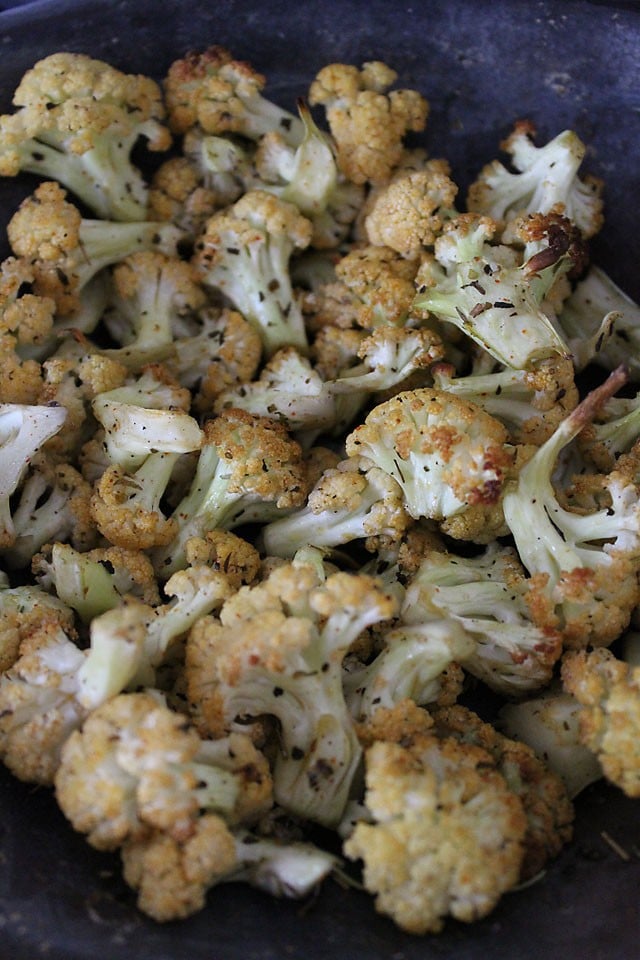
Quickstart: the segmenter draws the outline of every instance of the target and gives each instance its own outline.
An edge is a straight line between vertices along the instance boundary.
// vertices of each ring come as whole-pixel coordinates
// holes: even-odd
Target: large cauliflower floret
[[[373,61],[364,64],[360,69],[355,66],[337,63],[326,66],[317,75],[310,88],[309,101],[311,105],[324,104],[331,132],[337,144],[339,166],[347,178],[358,184],[367,183],[378,184],[388,181],[393,170],[400,162],[403,152],[403,139],[408,132],[421,132],[425,127],[429,110],[428,102],[417,91],[406,89],[388,91],[398,78],[396,72],[382,62]]]
[[[164,123],[164,108],[160,87],[149,77],[123,73],[107,63],[81,54],[61,52],[40,60],[23,76],[12,101],[20,109],[14,114],[0,117],[0,175],[14,176],[21,170],[59,181],[89,207],[97,216],[107,219],[130,221],[146,219],[147,187],[142,175],[131,160],[131,153],[139,139],[144,138],[152,151],[164,151],[171,145],[171,137]]]
[[[116,849],[126,840],[144,837],[149,827],[159,829],[180,840],[191,836],[202,813],[206,811],[223,814],[228,823],[250,823],[268,810],[272,802],[268,763],[247,737],[237,733],[218,741],[204,741],[183,715],[168,709],[160,695],[149,693],[120,694],[93,711],[81,729],[71,736],[65,745],[55,780],[56,798],[62,810],[76,830],[87,835],[88,842],[100,850]]]
[[[464,744],[472,744],[485,750],[490,754],[508,786],[521,800],[527,817],[528,825],[523,841],[525,852],[521,870],[521,879],[525,880],[537,875],[572,837],[573,807],[563,783],[558,775],[550,771],[529,746],[515,741],[498,732],[491,724],[484,722],[470,710],[459,705],[434,710],[435,732],[441,738],[452,737]]]
[[[445,160],[435,159],[427,161],[420,169],[411,171],[399,170],[387,185],[377,190],[369,204],[364,223],[366,234],[370,243],[380,246],[386,246],[411,259],[417,258],[425,247],[431,246],[442,230],[445,219],[452,214],[458,186],[451,180],[449,164]]]
[[[426,517],[441,522],[443,530],[459,538],[482,542],[494,538],[503,525],[500,503],[504,485],[512,469],[512,454],[508,447],[506,430],[498,421],[472,403],[430,388],[402,392],[374,408],[367,417],[346,439],[346,450],[349,456],[364,456],[390,475],[402,488],[406,510],[414,518]]]
[[[479,747],[420,731],[404,735],[400,742],[376,741],[366,750],[366,805],[371,822],[360,820],[342,848],[349,858],[363,860],[363,884],[375,897],[376,910],[391,917],[402,929],[415,934],[441,931],[447,915],[468,923],[487,915],[505,892],[519,881],[527,822],[521,800],[510,790],[488,752]]]
[[[202,730],[216,737],[232,730],[253,730],[255,737],[264,736],[264,725],[255,722],[269,716],[279,721],[274,764],[274,794],[277,802],[295,815],[333,826],[341,817],[361,755],[355,731],[345,700],[342,684],[342,662],[351,645],[371,625],[389,619],[395,612],[396,603],[371,576],[339,572],[322,579],[315,565],[293,562],[275,567],[263,583],[241,589],[223,605],[218,619],[205,618],[195,625],[188,640],[186,663],[189,698]]]
[[[563,687],[578,701],[580,708],[578,716],[580,739],[597,757],[605,776],[631,797],[640,797],[640,668],[617,659],[610,650],[599,648],[591,651],[584,650],[568,653],[563,661],[562,670]]]
[[[169,69],[164,85],[170,126],[175,133],[185,133],[196,125],[209,134],[234,133],[256,140],[266,133],[276,130],[291,144],[297,145],[303,138],[303,127],[300,119],[263,97],[262,92],[266,82],[264,77],[258,73],[247,63],[235,60],[229,51],[220,46],[212,46],[202,52],[193,52],[173,62]]]

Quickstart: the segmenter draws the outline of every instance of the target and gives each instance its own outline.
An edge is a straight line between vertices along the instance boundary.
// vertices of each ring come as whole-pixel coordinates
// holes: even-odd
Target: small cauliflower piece
[[[310,105],[323,105],[332,135],[337,145],[338,164],[346,177],[357,184],[380,184],[388,181],[394,168],[400,163],[403,153],[403,139],[408,132],[420,132],[424,130],[429,112],[429,104],[419,92],[410,89],[388,90],[397,80],[397,72],[379,60],[364,63],[361,69],[355,66],[337,63],[327,65],[317,74],[309,90]]]
[[[371,822],[360,820],[342,848],[348,858],[363,861],[363,879],[366,889],[374,895],[377,911],[391,917],[400,928],[412,934],[438,933],[448,915],[464,922],[472,922],[489,914],[504,893],[516,885],[520,875],[527,821],[521,801],[508,787],[486,750],[451,738],[441,739],[428,733],[416,733],[400,742],[375,741],[366,751],[366,787],[365,802]]]
[[[38,405],[0,404],[0,450],[2,454],[2,467],[0,471],[0,547],[5,548],[9,547],[15,542],[16,532],[12,517],[12,509],[11,498],[21,483],[32,459],[45,443],[61,429],[66,419],[66,410],[62,407]]]
[[[126,258],[116,265],[112,271],[113,293],[103,320],[109,333],[122,347],[105,351],[106,355],[134,370],[172,355],[174,348],[174,340],[183,334],[191,316],[206,304],[206,294],[197,281],[194,267],[189,263],[156,251],[141,251]]]
[[[547,440],[559,424],[578,403],[579,395],[575,380],[575,369],[571,357],[557,356],[531,364],[526,370],[508,368],[494,372],[456,377],[453,364],[437,363],[430,370],[436,388],[472,401],[505,424],[514,443],[540,445]]]
[[[21,643],[18,660],[0,678],[0,758],[17,778],[27,782],[50,786],[60,760],[61,749],[68,736],[84,721],[88,711],[77,699],[78,686],[77,675],[85,655],[75,642],[73,629],[55,617],[43,620]]]
[[[529,587],[525,572],[514,549],[495,542],[489,544],[484,552],[474,557],[464,557],[448,552],[442,547],[427,549],[416,570],[409,575],[401,611],[401,618],[405,624],[438,624],[442,618],[455,622],[468,638],[469,649],[459,657],[462,667],[492,689],[508,697],[520,697],[528,692],[542,688],[550,681],[556,664],[562,654],[562,637],[556,627],[553,606],[540,603],[533,612],[529,609]]]
[[[451,179],[449,165],[445,160],[433,159],[425,162],[424,166],[416,170],[399,170],[387,185],[377,190],[369,205],[364,225],[369,243],[390,248],[407,258],[417,259],[425,247],[430,247],[442,230],[445,219],[452,214],[458,189]]]
[[[606,777],[630,797],[640,797],[640,667],[618,660],[609,649],[597,648],[593,650],[572,651],[565,656],[562,666],[562,680],[565,690],[576,699],[580,707],[578,718],[580,739],[596,756]]]
[[[320,286],[314,294],[306,299],[307,307],[312,317],[312,325],[321,328],[326,325],[350,328],[357,325],[369,331],[385,325],[404,327],[409,317],[415,295],[414,282],[419,262],[402,257],[390,248],[369,244],[356,247],[343,256],[335,265],[336,280]]]
[[[205,906],[207,891],[216,883],[235,873],[238,863],[235,840],[224,820],[215,813],[201,815],[187,836],[176,838],[164,831],[146,832],[141,836],[124,841],[121,852],[125,882],[137,893],[137,906],[145,914],[160,923],[182,919],[199,911]]]
[[[191,486],[171,515],[178,523],[178,534],[165,546],[156,549],[153,554],[154,567],[163,579],[184,565],[186,544],[190,537],[201,536],[216,528],[229,529],[251,522],[266,522],[301,504],[307,493],[306,470],[300,446],[292,439],[284,426],[268,417],[255,417],[241,410],[231,409],[204,423],[203,440]]]
[[[512,470],[512,454],[507,445],[507,433],[502,424],[473,403],[437,390],[424,388],[402,392],[374,408],[363,422],[346,437],[346,452],[351,457],[364,456],[392,477],[402,488],[406,511],[415,519],[426,517],[440,522],[443,530],[458,538],[484,542],[495,537],[503,527],[500,504],[505,483]]]
[[[309,546],[328,550],[361,539],[372,552],[383,542],[395,540],[405,532],[412,521],[403,503],[402,489],[393,478],[365,457],[351,457],[324,471],[309,494],[306,505],[294,511],[287,516],[267,524],[261,531],[261,541],[268,556],[293,557],[297,550]]]
[[[417,295],[411,307],[417,316],[435,315],[438,320],[454,325],[506,367],[526,370],[532,362],[558,355],[567,356],[569,350],[544,307],[543,300],[556,278],[568,272],[574,264],[572,249],[580,259],[584,249],[576,244],[571,249],[572,228],[567,220],[562,228],[553,217],[536,225],[535,252],[523,263],[521,252],[511,245],[491,243],[497,235],[498,223],[488,217],[468,212],[446,222],[441,235],[436,239],[433,254],[425,254],[416,277]]]
[[[224,574],[232,588],[238,589],[243,585],[251,585],[260,575],[261,559],[258,550],[246,540],[229,531],[218,529],[210,530],[204,537],[194,537],[188,540],[185,547],[185,556],[189,566],[202,565]]]
[[[99,547],[81,553],[69,544],[54,543],[33,558],[32,569],[36,579],[42,588],[55,595],[68,606],[77,612],[82,621],[87,624],[104,612],[119,605],[125,596],[132,596],[152,606],[161,602],[151,562],[141,550],[126,550],[116,546]]]
[[[0,582],[0,673],[5,673],[18,659],[21,643],[35,631],[46,621],[57,621],[64,632],[73,630],[74,616],[72,609],[56,597],[51,595],[37,585],[20,585],[12,587],[4,574]]]

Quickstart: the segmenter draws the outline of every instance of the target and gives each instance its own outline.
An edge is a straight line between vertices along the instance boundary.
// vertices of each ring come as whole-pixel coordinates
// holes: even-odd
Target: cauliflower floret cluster
[[[436,933],[450,917],[467,923],[487,915],[509,889],[538,877],[571,839],[574,793],[600,775],[638,797],[638,668],[621,661],[616,643],[637,618],[640,599],[640,405],[639,309],[589,259],[588,242],[603,225],[601,182],[580,173],[587,146],[570,130],[537,147],[532,125],[520,121],[502,147],[512,162],[487,164],[463,198],[448,160],[415,143],[427,126],[430,104],[385,62],[328,63],[289,106],[269,100],[267,78],[219,44],[177,58],[159,79],[129,74],[82,54],[59,52],[28,70],[0,124],[0,176],[40,178],[6,224],[10,255],[0,265],[0,759],[18,778],[50,789],[67,819],[96,849],[120,852],[124,876],[142,911],[162,923],[201,911],[217,883],[244,881],[275,896],[306,897],[332,872],[364,885],[380,911],[411,934]],[[470,707],[487,699],[503,704],[495,725]],[[598,384],[585,391],[586,375],[605,368]]]

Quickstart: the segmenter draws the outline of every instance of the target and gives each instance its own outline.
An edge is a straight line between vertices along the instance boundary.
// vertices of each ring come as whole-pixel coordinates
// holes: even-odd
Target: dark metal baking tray
[[[544,140],[570,125],[589,146],[585,168],[606,179],[607,226],[593,246],[593,257],[634,297],[640,300],[640,237],[637,224],[640,192],[640,9],[637,3],[599,3],[576,0],[466,0],[395,2],[384,0],[269,1],[93,0],[41,0],[0,7],[0,109],[9,110],[13,89],[24,71],[42,56],[62,49],[84,52],[125,69],[161,77],[171,60],[189,50],[220,42],[268,76],[268,95],[291,109],[319,67],[331,61],[385,60],[398,71],[402,84],[419,88],[433,107],[425,141],[432,156],[447,156],[462,190],[483,163],[495,157],[499,142],[517,118],[532,118]],[[305,904],[276,901],[244,886],[228,885],[212,890],[206,910],[184,922],[160,926],[137,913],[132,896],[120,878],[118,857],[97,853],[69,828],[48,791],[21,784],[0,769],[0,960],[187,960],[329,960],[341,955],[350,960],[516,960],[630,960],[638,955],[640,936],[640,821],[637,804],[603,783],[590,788],[579,798],[575,841],[531,888],[506,895],[490,917],[470,927],[451,922],[438,937],[407,936],[375,913],[371,898],[330,881],[313,900]],[[28,188],[14,181],[0,181],[0,208],[5,221]]]

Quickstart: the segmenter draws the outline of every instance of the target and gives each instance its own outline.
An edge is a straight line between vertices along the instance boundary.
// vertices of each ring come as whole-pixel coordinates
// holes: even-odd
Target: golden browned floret
[[[25,585],[12,588],[7,587],[0,590],[0,674],[11,668],[18,658],[22,642],[39,628],[46,621],[57,622],[65,633],[73,633],[75,618],[72,610],[56,597],[36,586]]]
[[[16,106],[26,108],[26,125],[41,125],[43,116],[55,112],[49,124],[71,135],[70,149],[80,154],[94,145],[94,138],[109,129],[125,138],[139,122],[149,119],[161,119],[164,114],[161,92],[156,82],[143,75],[124,74],[109,64],[82,54],[61,52],[46,57],[25,73],[14,95],[13,101]],[[168,147],[170,139],[166,130],[158,125],[150,142],[151,149],[162,150]]]
[[[125,841],[121,851],[124,880],[137,894],[137,905],[142,912],[159,922],[178,920],[192,915],[204,907],[207,891],[219,880],[232,873],[237,864],[236,843],[224,820],[215,814],[205,814],[197,821],[191,834],[185,838],[176,838],[160,831],[150,831],[141,837]]]
[[[513,455],[507,444],[507,434],[503,425],[476,405],[444,392],[424,388],[403,392],[375,407],[366,418],[345,440],[348,456],[365,456],[391,475],[402,486],[407,512],[414,518],[426,517],[441,522],[442,529],[456,538],[487,542],[495,537],[504,526],[500,503],[504,485],[513,470]]]
[[[312,351],[313,366],[324,381],[333,380],[345,375],[348,371],[358,365],[360,357],[360,349],[369,334],[365,330],[329,324],[322,326],[318,331],[313,342]]]
[[[390,248],[367,245],[354,249],[339,260],[335,268],[337,280],[326,284],[306,296],[304,303],[308,321],[311,329],[320,329],[328,325],[344,328],[359,327],[371,330],[380,325],[390,324],[399,326],[405,323],[410,312],[415,293],[414,281],[418,267],[418,261],[403,258]]]
[[[22,202],[7,225],[7,234],[13,254],[28,259],[34,277],[33,290],[35,294],[53,299],[59,317],[70,317],[81,308],[81,296],[90,281],[103,269],[140,250],[157,250],[174,256],[182,233],[173,224],[144,221],[123,223],[97,219],[84,219],[79,209],[67,199],[65,190],[56,182],[45,181]]]
[[[83,660],[84,653],[75,645],[73,628],[69,629],[56,617],[43,619],[22,641],[18,657],[13,666],[0,677],[0,755],[4,763],[16,777],[27,782],[50,785],[59,763],[62,746],[69,735],[84,719],[86,711],[77,700],[76,673]]]
[[[300,120],[264,98],[261,94],[267,80],[248,63],[234,59],[228,50],[220,46],[212,46],[201,52],[191,52],[172,63],[164,82],[164,89],[171,130],[176,133],[184,133],[197,126],[211,134],[234,133],[255,139],[272,130],[278,130],[294,142],[302,138]]]
[[[440,932],[448,915],[467,923],[488,915],[505,892],[514,886],[519,879],[527,821],[520,799],[509,788],[487,751],[451,738],[443,739],[411,728],[409,735],[398,742],[375,741],[366,751],[366,805],[372,822],[359,821],[342,849],[349,858],[362,860],[364,885],[375,897],[376,910],[391,917],[399,927],[413,934]]]
[[[259,818],[271,805],[271,781],[267,761],[243,734],[235,734],[222,741],[203,741],[183,715],[168,708],[156,693],[126,693],[115,696],[91,712],[82,729],[74,733],[65,744],[55,780],[56,797],[61,808],[76,830],[87,835],[88,843],[99,849],[116,849],[126,841],[144,838],[151,827],[180,840],[194,835],[199,817],[207,810],[222,812],[229,823],[247,822]]]
[[[369,205],[369,211],[364,221],[364,226],[369,243],[380,246],[388,246],[406,258],[417,259],[425,247],[432,245],[442,229],[445,217],[452,211],[458,187],[450,178],[450,166],[444,159],[427,160],[422,168],[415,171],[401,170],[395,174],[387,185],[377,190],[374,198]]]
[[[433,710],[435,734],[442,738],[453,737],[463,743],[471,743],[487,751],[509,787],[521,800],[528,820],[527,831],[523,840],[525,851],[521,871],[521,880],[526,880],[538,874],[561,850],[571,839],[574,811],[565,787],[559,776],[549,770],[528,745],[513,740],[499,733],[491,724],[484,722],[472,711],[460,705]]]
[[[159,509],[155,509],[133,498],[140,493],[143,481],[115,464],[106,469],[96,484],[91,499],[91,513],[100,532],[111,544],[133,550],[144,550],[168,543],[177,533],[177,521],[164,515]]]
[[[187,541],[185,552],[187,563],[191,566],[201,564],[208,566],[225,574],[234,590],[243,585],[248,585],[254,582],[260,574],[261,564],[260,554],[255,547],[246,540],[230,531],[216,529],[208,532],[204,537],[194,537]]]
[[[598,648],[590,651],[582,650],[566,654],[562,667],[562,678],[564,689],[574,696],[580,705],[579,726],[581,740],[597,757],[607,778],[630,797],[640,797],[640,667],[618,660],[611,650]]]
[[[337,63],[326,66],[317,75],[310,87],[309,100],[311,105],[324,105],[332,135],[337,145],[339,166],[346,177],[353,182],[378,184],[388,181],[393,170],[400,162],[403,154],[403,139],[408,132],[424,131],[429,111],[429,104],[419,92],[410,89],[388,90],[397,81],[397,73],[379,60],[365,63],[360,70],[355,66]]]
[[[0,335],[0,402],[18,404],[37,404],[42,386],[42,371],[41,364],[35,359],[21,359],[16,350],[17,342],[15,336],[8,334]]]
[[[172,222],[192,237],[198,236],[204,228],[207,221],[221,206],[220,199],[215,192],[202,184],[202,177],[196,166],[185,157],[179,156],[166,161],[154,172],[149,192],[149,217],[156,220]]]

